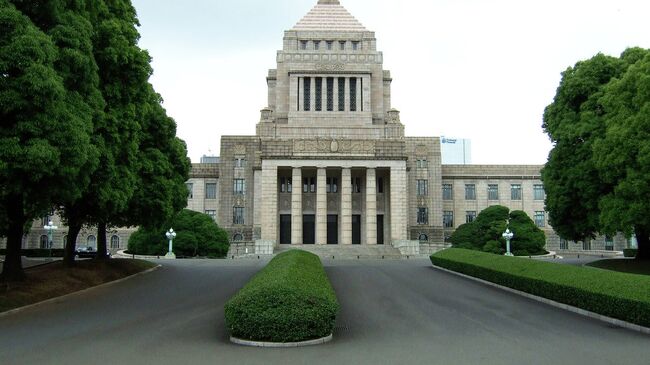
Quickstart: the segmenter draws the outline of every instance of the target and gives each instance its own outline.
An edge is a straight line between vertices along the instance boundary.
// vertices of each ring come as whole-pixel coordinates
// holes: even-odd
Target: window
[[[583,250],[591,250],[591,241],[592,240],[588,239],[584,241],[583,242]]]
[[[300,41],[300,49],[302,50],[306,50],[307,48],[308,41],[304,40]]]
[[[206,183],[205,186],[205,198],[208,199],[216,199],[217,197],[217,192],[216,183]]]
[[[537,227],[545,227],[545,212],[543,211],[536,211],[535,213],[534,220]]]
[[[186,183],[186,185],[188,192],[188,199],[193,199],[193,183]]]
[[[522,195],[521,184],[512,184],[511,187],[511,200],[520,200],[522,199]]]
[[[328,50],[332,50],[333,48],[333,41],[326,41],[327,49]]]
[[[567,250],[569,249],[569,245],[567,240],[566,239],[560,238],[560,241],[559,246],[560,250]]]
[[[340,50],[345,50],[346,48],[346,41],[339,41],[339,46]]]
[[[352,193],[361,193],[361,179],[358,177],[352,177],[351,179],[351,183]]]
[[[488,187],[488,200],[499,200],[498,185],[496,184],[489,184]]]
[[[93,235],[89,235],[87,238],[87,246],[94,247],[96,247],[96,237]]]
[[[303,193],[315,193],[316,187],[315,178],[313,177],[306,177],[304,178],[303,179]]]
[[[112,249],[116,249],[120,248],[120,240],[119,236],[115,235],[114,234],[111,238],[110,243],[110,248]]]
[[[466,211],[466,223],[470,223],[474,221],[476,219],[477,213],[476,211]]]
[[[443,214],[443,227],[448,228],[453,228],[454,226],[454,224],[453,211],[444,211]]]
[[[238,242],[243,241],[243,235],[239,233],[238,233],[233,236],[233,241]]]
[[[339,76],[338,81],[338,111],[345,111],[345,78]]]
[[[244,195],[246,192],[246,187],[245,180],[243,179],[234,179],[234,184],[233,182],[234,188],[234,194],[237,195]]]
[[[315,110],[318,111],[322,111],[322,97],[323,83],[323,79],[322,77],[318,77],[316,78],[315,79]]]
[[[304,111],[310,111],[311,109],[311,78],[307,77],[305,78],[304,79],[304,84],[303,101]]]
[[[41,235],[40,238],[40,247],[41,249],[45,249],[49,248],[49,241],[47,235]]]
[[[614,249],[614,241],[613,237],[609,236],[606,236],[605,239],[605,250],[609,251],[613,251]]]
[[[327,178],[326,181],[326,192],[329,193],[337,193],[338,191],[338,178]]]
[[[453,200],[453,188],[452,184],[443,184],[442,191],[443,189],[443,200]]]
[[[420,225],[428,224],[428,208],[418,208],[417,213],[417,224],[422,224]]]
[[[426,234],[422,233],[421,233],[418,238],[419,241],[422,242],[427,242],[428,240],[428,236]]]
[[[384,193],[384,189],[383,178],[379,177],[378,179],[377,177],[377,193],[381,194]]]
[[[316,40],[317,41],[313,41],[314,46],[314,50],[319,50],[320,48],[320,41]]]
[[[476,189],[475,184],[466,184],[465,187],[465,199],[468,200],[476,200]]]
[[[416,162],[416,167],[419,168],[428,168],[428,161],[425,159],[417,159]]]
[[[327,106],[326,104],[327,111],[333,111],[334,105],[334,100],[333,102],[334,94],[334,78],[329,76],[326,80],[326,88]]]
[[[544,188],[542,184],[535,184],[533,188],[534,196],[534,200],[544,200],[545,198],[545,193]]]
[[[350,102],[350,111],[357,111],[357,79],[355,78],[351,78],[349,79],[350,85],[350,96],[349,94]]]
[[[283,177],[280,180],[280,192],[283,193],[291,193],[292,191],[292,178],[290,177],[287,178]]]
[[[241,225],[245,224],[244,215],[244,207],[234,207],[233,210],[233,224],[240,225]]]
[[[216,220],[216,210],[205,210],[205,214],[209,216],[214,220]]]
[[[236,157],[234,161],[234,167],[237,168],[241,168],[246,167],[246,159],[243,157]]]
[[[358,41],[352,41],[352,50],[356,51],[357,49],[358,51],[359,47],[360,42]]]
[[[420,179],[416,181],[416,191],[418,196],[424,196],[428,195],[428,180],[424,180]]]

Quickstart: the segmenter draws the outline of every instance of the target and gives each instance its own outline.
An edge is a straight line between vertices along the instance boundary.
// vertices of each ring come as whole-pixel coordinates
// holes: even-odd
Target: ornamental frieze
[[[314,139],[312,140],[294,140],[293,148],[293,152],[301,154],[308,153],[323,153],[346,154],[352,155],[357,154],[375,154],[375,141],[369,140],[334,139]]]

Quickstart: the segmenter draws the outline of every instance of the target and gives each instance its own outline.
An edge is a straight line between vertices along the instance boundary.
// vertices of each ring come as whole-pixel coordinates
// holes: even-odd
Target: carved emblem
[[[236,145],[233,150],[234,154],[239,155],[247,154],[246,153],[246,147],[243,145]]]
[[[338,152],[339,148],[339,145],[337,141],[335,140],[333,140],[330,145],[330,151],[334,153]]]
[[[345,69],[345,65],[341,63],[319,63],[315,65],[316,70],[323,71],[344,71]]]
[[[284,209],[289,209],[291,206],[290,202],[288,201],[290,200],[285,198],[282,203],[283,210]]]

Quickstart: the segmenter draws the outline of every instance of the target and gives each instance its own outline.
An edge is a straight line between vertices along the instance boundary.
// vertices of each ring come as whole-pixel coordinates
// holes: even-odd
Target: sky
[[[473,164],[544,164],[552,145],[541,127],[545,107],[552,102],[563,71],[577,62],[601,53],[617,56],[631,46],[650,48],[650,2],[646,0],[527,0],[341,0],[341,4],[369,30],[375,31],[379,49],[384,55],[384,68],[392,73],[392,106],[400,111],[407,136],[441,136],[471,139]],[[276,51],[281,49],[284,31],[290,29],[316,4],[318,0],[133,0],[140,22],[140,46],[150,53],[154,70],[151,82],[164,99],[164,107],[178,125],[178,136],[187,142],[190,159],[197,163],[202,155],[219,155],[221,135],[254,135],[261,109],[267,106],[267,71],[276,67]]]

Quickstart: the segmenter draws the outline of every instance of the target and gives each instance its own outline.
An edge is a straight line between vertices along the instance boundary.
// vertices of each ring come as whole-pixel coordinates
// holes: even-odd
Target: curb
[[[0,313],[0,318],[1,318],[32,308],[66,299],[73,296],[82,294],[89,291],[100,288],[120,283],[138,276],[144,275],[159,269],[163,265],[157,265],[157,266],[135,274],[116,280],[108,282],[95,286],[91,287],[67,294],[24,306],[22,307],[16,308]]]
[[[435,269],[484,284],[505,291],[539,302],[593,319],[627,329],[645,334],[650,336],[650,328],[613,318],[562,303],[514,289],[481,279],[433,265]]]
[[[330,335],[319,339],[297,342],[289,342],[285,343],[277,342],[267,342],[246,340],[237,338],[231,336],[230,341],[236,344],[246,346],[268,348],[292,348],[308,346],[323,344],[328,342],[333,339],[333,335],[331,333]]]

